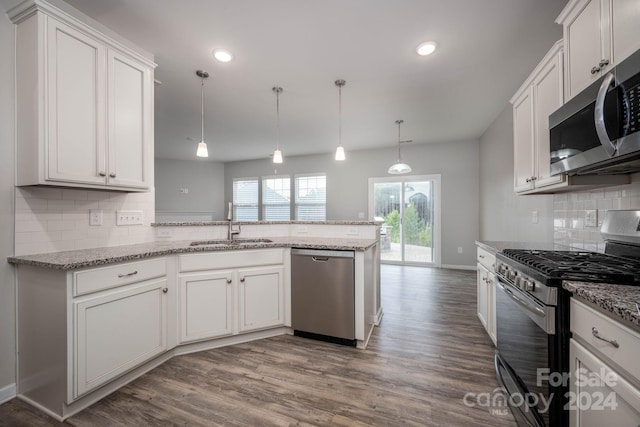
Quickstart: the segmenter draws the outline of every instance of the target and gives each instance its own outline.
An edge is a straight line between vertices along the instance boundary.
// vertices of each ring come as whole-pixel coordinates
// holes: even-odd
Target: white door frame
[[[432,232],[433,246],[433,263],[402,262],[384,261],[384,263],[393,264],[441,267],[441,174],[431,174],[429,175],[408,175],[388,177],[372,177],[368,179],[368,192],[369,218],[373,218],[375,213],[374,210],[374,184],[378,183],[399,182],[402,184],[401,188],[402,204],[404,204],[404,183],[415,181],[431,181],[434,183],[433,192],[434,196],[433,205],[433,228]]]

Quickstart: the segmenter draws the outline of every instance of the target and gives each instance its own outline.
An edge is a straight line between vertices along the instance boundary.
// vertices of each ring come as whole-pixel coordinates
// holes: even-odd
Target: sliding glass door
[[[391,263],[430,265],[439,265],[440,256],[439,239],[439,194],[440,182],[439,175],[415,176],[384,178],[369,178],[369,200],[371,216],[384,221],[381,231],[381,261]]]

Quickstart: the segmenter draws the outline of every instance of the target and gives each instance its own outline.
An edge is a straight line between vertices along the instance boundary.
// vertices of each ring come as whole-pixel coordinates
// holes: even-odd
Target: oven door
[[[549,426],[549,409],[548,405],[550,392],[547,382],[540,379],[541,374],[550,372],[550,338],[555,332],[555,307],[546,306],[515,287],[497,277],[496,303],[497,337],[496,370],[498,381],[507,394],[508,402],[514,416],[520,426]]]

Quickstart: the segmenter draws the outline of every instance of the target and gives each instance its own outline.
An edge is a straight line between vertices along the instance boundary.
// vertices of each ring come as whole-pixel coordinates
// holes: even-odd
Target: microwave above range
[[[549,117],[550,135],[550,158],[551,174],[567,173],[571,175],[604,174],[618,174],[640,171],[640,49],[562,106]]]

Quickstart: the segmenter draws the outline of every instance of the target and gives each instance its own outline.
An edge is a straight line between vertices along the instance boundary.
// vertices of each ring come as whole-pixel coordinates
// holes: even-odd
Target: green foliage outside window
[[[405,209],[405,243],[410,245],[431,246],[432,232],[430,224],[425,225],[423,220],[419,216],[418,212],[413,204],[409,204]],[[400,243],[400,213],[396,210],[394,210],[385,217],[385,222],[388,227],[387,232],[389,235],[392,243]]]

